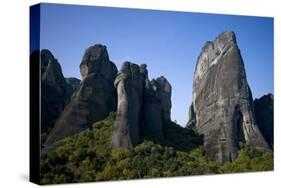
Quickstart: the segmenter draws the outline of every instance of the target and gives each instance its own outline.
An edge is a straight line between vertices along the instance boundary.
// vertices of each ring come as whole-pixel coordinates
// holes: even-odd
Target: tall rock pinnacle
[[[167,79],[162,76],[156,79],[152,79],[150,82],[147,78],[145,85],[143,104],[143,123],[141,129],[142,134],[145,136],[150,136],[160,138],[164,138],[164,131],[163,124],[166,124],[170,122],[171,98],[171,86]]]
[[[148,78],[148,73],[145,64],[139,65],[128,62],[124,62],[122,67],[117,76],[115,83],[117,90],[118,97],[117,114],[112,137],[112,147],[131,148],[137,145],[140,141],[141,137],[147,137],[151,136],[160,138],[164,138],[164,123],[169,123],[170,119],[171,101],[171,86],[165,77],[161,77],[150,81]]]
[[[234,160],[237,156],[239,145],[244,143],[249,145],[253,148],[263,150],[269,150],[268,146],[260,132],[256,122],[253,110],[253,101],[251,91],[247,82],[244,64],[238,47],[236,42],[236,38],[234,32],[223,32],[212,42],[208,41],[203,48],[198,58],[194,75],[193,88],[193,96],[191,110],[191,115],[189,124],[195,127],[204,137],[204,146],[208,157],[221,163]]]
[[[41,127],[41,132],[45,132],[49,130],[48,129],[53,127],[60,114],[63,110],[65,106],[66,102],[67,94],[67,84],[62,72],[60,64],[50,51],[45,49],[40,52],[41,58],[41,106],[42,115],[41,113],[42,122]]]
[[[116,111],[116,90],[114,86],[114,81],[117,73],[117,69],[114,63],[112,63],[109,59],[106,47],[99,44],[89,47],[84,54],[80,68],[83,79],[80,84],[78,88],[74,94],[71,98],[71,100],[62,113],[57,121],[53,130],[52,130],[45,143],[46,146],[50,145],[55,142],[61,139],[79,132],[84,130],[89,127],[95,122],[101,120],[105,118],[109,115],[110,111]]]
[[[124,62],[120,71],[119,72],[117,77],[115,81],[115,85],[117,89],[118,96],[118,100],[117,115],[115,125],[114,124],[115,129],[113,133],[112,139],[112,143],[113,147],[117,147],[130,148],[138,144],[140,137],[140,128],[141,115],[143,91],[144,81],[147,74],[146,67],[145,65],[141,66],[141,67],[135,64],[128,62]]]

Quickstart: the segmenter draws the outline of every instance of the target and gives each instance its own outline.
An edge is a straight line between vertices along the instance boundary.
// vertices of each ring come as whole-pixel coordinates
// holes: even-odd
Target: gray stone
[[[228,161],[234,160],[237,156],[240,144],[245,143],[256,149],[270,151],[268,144],[266,143],[257,126],[253,110],[253,103],[251,91],[248,85],[243,61],[236,42],[236,38],[234,32],[222,32],[214,41],[206,43],[201,52],[198,58],[194,76],[193,87],[193,96],[192,103],[195,116],[196,128],[200,134],[204,135],[204,146],[206,151],[206,155],[211,159],[216,160],[222,163]]]
[[[71,97],[75,94],[79,87],[81,80],[78,79],[73,77],[69,77],[71,78],[65,78],[67,85],[67,94],[68,102],[70,101]]]
[[[163,76],[159,78],[149,81],[146,66],[144,64],[139,66],[129,62],[125,62],[119,72],[115,81],[115,85],[117,89],[118,97],[117,117],[114,125],[114,129],[112,139],[112,146],[114,147],[131,148],[137,145],[142,137],[151,136],[159,138],[164,138],[164,123],[169,123],[170,119],[171,101],[171,86],[167,80]]]
[[[87,49],[86,50],[81,62],[80,66],[80,70],[82,78],[85,78],[88,74],[95,73],[101,74],[102,77],[109,80],[110,82],[115,80],[117,72],[117,69],[114,63],[110,61],[107,50],[106,46],[99,44],[95,44],[97,45],[92,46]]]
[[[187,124],[186,123],[186,128],[191,129],[195,129],[196,127],[196,116],[194,111],[193,104],[191,104],[189,110],[189,120]]]
[[[172,106],[171,101],[171,96],[172,88],[170,84],[167,79],[163,76],[162,76],[156,79],[157,90],[157,93],[160,99],[162,111],[163,120],[167,122],[168,121],[170,121],[171,109]]]
[[[48,129],[53,127],[56,121],[64,108],[66,103],[66,99],[67,95],[66,90],[67,85],[62,72],[60,64],[57,60],[49,50],[42,50],[41,53],[41,132],[45,132],[49,130]]]
[[[274,121],[274,98],[272,94],[267,94],[269,95],[265,95],[258,99],[255,99],[254,102],[254,109],[257,122],[259,128],[265,139],[272,149],[273,149],[274,134],[273,133],[274,127],[273,129]]]
[[[142,66],[140,67],[136,64],[128,62],[124,62],[121,69],[118,74],[115,81],[115,86],[117,89],[118,98],[117,113],[116,121],[115,121],[113,134],[112,137],[112,143],[113,147],[131,148],[138,144],[140,140],[140,132],[139,127],[141,119],[142,99],[143,87],[146,74],[147,76],[146,66]]]
[[[45,146],[48,146],[59,140],[77,133],[82,131],[88,128],[95,122],[104,119],[108,116],[110,112],[116,110],[116,90],[114,86],[114,80],[117,73],[117,69],[115,65],[109,60],[107,51],[105,46],[100,45],[96,45],[87,49],[83,58],[81,64],[88,68],[88,70],[84,75],[80,85],[76,92],[75,96],[72,96],[70,103],[67,105],[57,121],[54,128],[48,137],[45,143]]]
[[[150,81],[146,79],[144,92],[143,103],[143,122],[141,128],[142,132],[141,130],[143,136],[147,136],[160,138],[164,138],[164,126],[165,122],[166,124],[170,122],[171,99],[171,86],[167,80],[162,75],[160,78],[154,79]]]
[[[170,121],[171,107],[171,86],[167,79],[162,76],[162,77],[149,81],[146,65],[137,65],[126,61],[119,72],[115,81],[115,85],[117,89],[118,97],[117,117],[114,125],[114,129],[112,139],[112,143],[113,147],[131,148],[135,146],[139,143],[141,137],[152,136],[155,138],[164,138],[163,124]]]
[[[161,101],[158,95],[157,90],[157,85],[156,80],[149,81],[147,78],[145,85],[143,101],[143,118],[142,122],[141,129],[142,136],[147,137],[152,137],[163,138],[163,127],[162,110]]]

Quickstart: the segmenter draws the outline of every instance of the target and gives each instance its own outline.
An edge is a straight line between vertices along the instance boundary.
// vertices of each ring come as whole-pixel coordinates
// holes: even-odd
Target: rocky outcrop
[[[157,138],[164,138],[164,134],[163,125],[170,122],[171,99],[171,86],[169,82],[162,75],[160,78],[154,79],[150,81],[147,78],[145,85],[143,101],[143,122],[141,127],[141,131],[143,136],[151,136]]]
[[[73,77],[69,77],[71,78],[65,78],[67,85],[67,96],[68,100],[70,100],[73,94],[78,90],[81,80],[78,79]]]
[[[49,50],[42,50],[41,53],[41,133],[45,132],[54,125],[55,121],[56,121],[63,110],[65,106],[67,94],[66,90],[67,84],[63,75],[60,64],[57,60]]]
[[[186,128],[191,129],[195,129],[196,127],[196,118],[193,106],[193,104],[191,104],[189,108],[189,112],[188,117],[189,115],[189,120],[187,124],[186,123]]]
[[[117,114],[116,121],[114,125],[115,130],[114,130],[112,138],[112,143],[113,147],[118,147],[131,148],[137,144],[138,144],[140,137],[140,133],[139,129],[141,118],[142,99],[142,95],[145,77],[147,73],[145,64],[140,67],[136,64],[134,64],[129,62],[125,62],[122,66],[115,81],[115,85],[117,89],[118,97],[118,101]]]
[[[191,111],[192,116],[191,120],[195,120],[196,128],[200,134],[204,135],[204,146],[206,151],[206,155],[211,159],[216,160],[222,163],[228,161],[234,160],[237,156],[238,149],[240,144],[245,143],[256,149],[265,150],[269,150],[268,146],[260,132],[255,119],[253,108],[253,103],[251,91],[247,82],[245,70],[242,58],[236,42],[236,38],[234,32],[225,32],[221,34],[212,42],[208,41],[204,46],[198,58],[194,75],[193,88],[193,95],[192,104],[193,112]]]
[[[274,134],[273,135],[274,115],[274,98],[272,94],[267,94],[269,95],[264,95],[263,97],[254,100],[254,109],[257,122],[259,128],[261,132],[265,139],[272,149],[273,149]]]
[[[171,98],[171,86],[167,80],[163,76],[157,79],[149,80],[146,65],[137,65],[126,61],[119,72],[115,81],[115,85],[117,89],[118,97],[117,117],[114,125],[114,129],[112,139],[112,143],[113,147],[131,148],[135,146],[139,143],[141,137],[152,136],[160,138],[164,138],[164,132],[163,130],[164,124],[170,122]]]
[[[80,67],[80,69],[82,65],[88,71],[81,71],[83,79],[81,82],[79,87],[74,96],[72,96],[70,103],[67,105],[57,121],[54,128],[48,137],[45,143],[45,146],[51,145],[53,143],[61,139],[79,132],[88,128],[95,122],[103,119],[107,117],[111,111],[116,111],[116,90],[114,86],[114,81],[117,73],[117,69],[114,63],[112,63],[109,59],[106,47],[102,45],[95,45],[87,49],[83,57]]]
[[[85,53],[82,59],[82,61],[80,65],[80,70],[82,78],[86,77],[90,74],[98,74],[103,78],[111,82],[115,80],[117,72],[117,69],[114,63],[109,60],[109,58],[106,46],[100,45],[102,44],[98,44],[96,45],[88,48]]]
[[[161,110],[163,119],[165,122],[170,121],[171,111],[172,104],[171,103],[171,94],[172,88],[170,84],[167,79],[163,76],[162,76],[158,78],[157,78],[155,83],[157,90],[157,94],[160,100],[161,106]]]

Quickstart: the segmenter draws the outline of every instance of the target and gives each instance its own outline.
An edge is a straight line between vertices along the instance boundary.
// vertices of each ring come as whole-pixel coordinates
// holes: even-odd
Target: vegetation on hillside
[[[141,144],[132,149],[112,149],[110,143],[111,135],[116,114],[112,112],[108,118],[102,121],[95,123],[92,128],[74,136],[65,139],[62,144],[57,147],[47,154],[41,156],[41,184],[48,184],[78,182],[131,179],[165,177],[195,175],[210,174],[241,172],[273,170],[273,156],[269,153],[264,153],[253,150],[246,146],[241,149],[236,160],[231,163],[227,163],[221,165],[214,161],[210,161],[205,157],[203,148],[199,145],[203,142],[198,135],[190,130],[184,129],[179,126],[175,123],[171,123],[171,125],[165,125],[165,132],[166,140],[154,140],[148,137],[144,138]]]

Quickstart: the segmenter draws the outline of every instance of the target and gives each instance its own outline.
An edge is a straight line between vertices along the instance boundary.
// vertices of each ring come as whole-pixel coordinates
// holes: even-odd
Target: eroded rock
[[[214,41],[206,43],[199,55],[195,71],[193,85],[193,98],[192,103],[195,116],[196,128],[200,134],[204,135],[204,146],[208,157],[221,163],[234,160],[237,156],[239,145],[244,143],[249,144],[252,148],[269,151],[269,148],[260,132],[255,119],[253,108],[253,103],[251,91],[247,82],[244,64],[238,47],[236,42],[236,38],[234,32],[224,32],[217,37]]]
[[[66,137],[82,131],[88,128],[95,122],[103,119],[107,117],[111,111],[116,111],[116,90],[114,86],[114,80],[117,73],[117,69],[115,65],[109,59],[107,51],[105,46],[101,45],[94,45],[96,46],[89,47],[86,51],[81,64],[88,68],[84,75],[82,73],[83,79],[79,87],[74,96],[72,96],[70,103],[67,105],[57,121],[54,128],[48,137],[45,143],[45,147],[55,142]]]
[[[118,98],[117,116],[112,137],[112,143],[113,147],[131,148],[139,143],[141,137],[151,136],[159,138],[164,138],[164,133],[163,128],[165,123],[170,123],[171,97],[171,86],[167,80],[163,76],[157,79],[149,80],[146,65],[137,65],[126,61],[119,72],[114,84],[117,88]]]
[[[272,149],[273,147],[274,136],[273,132],[274,128],[273,129],[274,121],[274,98],[272,94],[267,94],[269,95],[264,95],[263,97],[254,100],[254,109],[257,122],[259,128],[262,134],[267,142],[270,146]]]
[[[145,77],[147,73],[145,66],[140,67],[136,64],[128,62],[124,62],[121,69],[118,74],[115,81],[115,85],[117,89],[118,98],[117,113],[116,121],[114,125],[114,130],[112,138],[112,143],[113,147],[117,147],[130,148],[138,144],[140,137],[140,132],[139,128],[141,119],[142,99],[143,95],[142,96]]]
[[[65,78],[67,85],[67,95],[68,101],[70,101],[71,97],[75,94],[79,87],[81,80],[78,79],[73,77],[69,77],[71,78]]]
[[[170,84],[167,79],[163,76],[162,76],[156,79],[157,90],[157,93],[160,99],[162,111],[163,120],[167,122],[168,121],[170,121],[171,111],[172,104],[171,101],[171,96],[172,88]]]
[[[48,129],[53,127],[56,121],[63,110],[65,106],[66,102],[67,94],[67,84],[63,75],[60,64],[57,60],[49,50],[42,50],[40,56],[41,54],[41,119],[41,133],[46,132]]]
[[[189,112],[188,116],[189,114],[189,119],[188,123],[187,123],[185,128],[191,129],[195,129],[196,127],[196,116],[194,111],[193,104],[191,104],[189,108]]]
[[[164,138],[164,126],[165,122],[166,124],[170,122],[171,99],[171,86],[169,82],[162,75],[160,78],[154,79],[150,81],[147,79],[145,83],[144,95],[143,104],[143,121],[141,129],[144,136],[148,136],[160,138]]]

